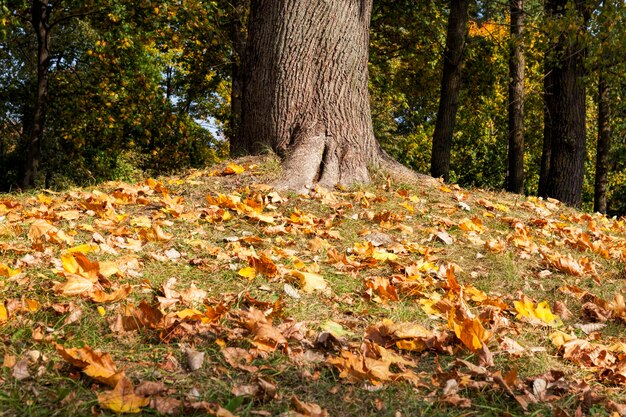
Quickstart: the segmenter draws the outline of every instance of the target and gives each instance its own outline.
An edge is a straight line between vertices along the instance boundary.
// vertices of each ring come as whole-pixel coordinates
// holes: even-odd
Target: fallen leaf
[[[58,343],[54,343],[55,349],[66,361],[82,370],[87,375],[99,381],[112,387],[115,387],[119,381],[125,378],[123,371],[117,371],[116,367],[109,354],[93,350],[90,346],[85,346],[81,348],[71,348],[67,349]]]
[[[119,380],[112,391],[108,391],[97,394],[99,404],[103,407],[111,410],[117,413],[137,413],[141,412],[141,408],[146,406],[150,403],[150,399],[136,394],[132,384],[128,379],[124,377]]]

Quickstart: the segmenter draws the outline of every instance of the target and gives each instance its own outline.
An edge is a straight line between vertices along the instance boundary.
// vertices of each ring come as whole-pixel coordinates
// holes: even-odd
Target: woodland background
[[[83,1],[59,0],[48,3],[50,12],[49,79],[44,133],[41,145],[41,166],[34,185],[54,189],[112,179],[133,180],[143,172],[164,173],[186,167],[203,167],[229,155],[228,140],[233,133],[232,79],[239,69],[248,13],[246,1],[165,0],[128,2],[117,0]],[[370,36],[370,89],[375,135],[386,150],[399,161],[420,172],[428,173],[438,105],[450,2],[437,0],[428,2],[375,0]],[[626,107],[622,100],[626,43],[624,19],[626,12],[619,1],[593,2],[591,17],[582,32],[573,11],[557,24],[546,18],[543,1],[526,0],[523,42],[525,55],[525,194],[537,194],[544,129],[544,64],[555,39],[568,30],[579,31],[585,52],[587,153],[582,207],[593,209],[598,113],[598,81],[602,75],[609,90],[611,143],[608,165],[608,214],[626,214],[626,145],[624,138]],[[451,159],[450,182],[499,190],[505,186],[507,175],[508,130],[507,121],[510,37],[509,3],[493,1],[471,1],[463,59],[462,81]],[[37,38],[30,13],[31,1],[6,1],[0,8],[0,167],[0,191],[10,191],[20,184],[26,152],[25,139],[32,128],[37,86]]]

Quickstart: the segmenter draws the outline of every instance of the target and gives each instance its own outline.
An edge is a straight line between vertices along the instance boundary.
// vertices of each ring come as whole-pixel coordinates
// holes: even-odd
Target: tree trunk
[[[600,73],[598,84],[598,134],[596,164],[594,196],[594,211],[602,213],[607,213],[607,208],[608,172],[611,136],[611,131],[610,122],[611,112],[609,92],[604,76]]]
[[[511,46],[509,61],[509,70],[510,74],[509,87],[508,119],[509,135],[507,191],[522,194],[524,190],[524,86],[525,58],[523,50],[522,39],[524,28],[524,0],[510,0],[511,28],[510,26]]]
[[[431,175],[436,178],[442,177],[448,182],[449,178],[451,148],[458,107],[462,68],[462,61],[467,31],[468,11],[470,0],[451,0],[446,39],[446,46],[444,54],[443,70],[439,105],[433,139],[431,162]]]
[[[276,185],[280,188],[304,192],[315,183],[328,187],[370,181],[368,167],[388,164],[388,158],[381,150],[373,135],[368,92],[368,58],[369,26],[372,0],[252,0],[249,21],[240,133],[231,144],[233,154],[258,153],[271,149],[283,157],[283,175]]]
[[[243,83],[242,64],[245,60],[246,40],[246,23],[249,6],[249,0],[235,0],[232,4],[232,21],[230,24],[230,31],[229,35],[232,46],[231,77],[231,90],[230,125],[227,134],[228,139],[232,141],[238,136],[238,131],[241,124]],[[231,155],[236,150],[231,147]]]
[[[544,60],[544,72],[543,95],[544,107],[543,112],[544,118],[543,139],[543,143],[541,159],[540,174],[538,188],[538,195],[542,197],[547,197],[547,186],[550,169],[551,149],[552,116],[553,106],[552,102],[554,94],[553,90],[552,73],[546,58]]]
[[[21,181],[22,188],[27,189],[34,187],[37,178],[40,161],[41,143],[43,138],[45,123],[48,92],[48,85],[50,58],[49,52],[50,32],[50,24],[49,26],[51,8],[48,1],[35,0],[32,4],[31,11],[31,21],[36,34],[38,50],[37,51],[37,85],[36,89],[32,128],[26,138],[26,158],[23,175]]]
[[[579,33],[575,34],[562,33],[554,46],[556,60],[550,61],[555,64],[550,66],[552,72],[553,90],[552,116],[550,137],[551,141],[551,151],[549,175],[547,181],[546,194],[574,207],[580,207],[582,200],[582,188],[584,176],[584,165],[586,149],[586,94],[583,81],[585,49]],[[567,0],[548,0],[548,10],[552,16],[562,16],[566,11]],[[576,0],[577,10],[587,18],[587,14],[583,8],[586,0]],[[579,32],[586,30],[584,26],[579,28]]]

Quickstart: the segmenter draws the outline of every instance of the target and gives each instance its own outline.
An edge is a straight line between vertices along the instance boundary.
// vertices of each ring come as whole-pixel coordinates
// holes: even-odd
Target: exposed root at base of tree
[[[284,159],[282,165],[283,169],[280,177],[274,184],[275,189],[293,191],[300,194],[306,194],[317,185],[330,189],[338,185],[347,186],[360,183],[365,184],[370,182],[370,167],[381,172],[395,181],[407,183],[418,182],[425,185],[432,186],[438,184],[437,180],[429,176],[415,172],[396,161],[380,148],[374,152],[373,156],[366,158],[362,155],[350,155],[350,151],[342,153],[336,151],[336,143],[327,137],[313,136],[301,142],[290,151]]]

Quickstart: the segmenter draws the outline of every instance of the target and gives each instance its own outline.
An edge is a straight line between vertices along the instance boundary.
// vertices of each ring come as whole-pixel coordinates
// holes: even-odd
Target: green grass
[[[573,315],[560,330],[597,343],[609,343],[623,336],[624,322],[616,318],[608,321],[595,340],[573,326],[585,322],[581,301],[558,290],[565,285],[575,285],[609,301],[623,289],[624,267],[621,259],[608,259],[564,245],[559,231],[546,236],[532,221],[540,217],[532,206],[544,203],[514,195],[476,190],[447,190],[420,184],[393,184],[388,190],[386,179],[377,173],[373,183],[335,192],[336,204],[326,205],[318,199],[282,192],[285,202],[276,205],[277,218],[291,231],[285,234],[269,233],[268,225],[230,211],[232,218],[223,222],[200,218],[200,209],[206,207],[206,194],[238,194],[243,198],[256,196],[257,184],[270,184],[279,174],[279,160],[273,157],[243,159],[236,162],[250,168],[239,175],[211,176],[213,170],[160,179],[171,195],[184,197],[185,215],[176,218],[163,212],[159,190],[147,196],[148,204],[114,204],[116,211],[128,215],[115,227],[98,229],[107,218],[82,212],[79,221],[52,221],[57,228],[74,235],[76,245],[91,242],[94,232],[79,229],[80,224],[91,225],[114,246],[116,239],[139,238],[129,220],[141,216],[168,223],[161,228],[173,237],[168,241],[146,242],[139,252],[115,247],[116,253],[88,253],[88,259],[117,262],[121,257],[137,258],[140,265],[136,273],[110,277],[103,287],[128,283],[134,286],[129,298],[99,305],[82,296],[54,294],[53,282],[66,280],[55,271],[66,245],[48,242],[43,253],[31,249],[27,234],[33,210],[41,205],[33,195],[0,196],[0,200],[20,200],[19,219],[0,218],[1,241],[22,245],[39,260],[33,265],[17,265],[25,253],[7,249],[0,253],[4,265],[23,268],[17,277],[0,277],[1,300],[9,311],[9,319],[0,325],[0,339],[5,366],[0,369],[0,416],[31,416],[116,415],[98,404],[97,394],[110,389],[66,362],[55,350],[52,341],[69,348],[87,346],[109,353],[116,365],[136,385],[143,381],[164,382],[167,398],[214,403],[240,416],[277,415],[296,409],[291,397],[320,405],[329,415],[356,416],[549,416],[557,406],[572,416],[581,403],[580,380],[592,384],[595,391],[619,403],[626,403],[626,395],[583,366],[564,360],[549,338],[554,328],[531,325],[518,319],[513,304],[521,292],[535,301],[564,302]],[[401,284],[405,267],[425,260],[424,255],[407,249],[427,247],[436,268],[455,263],[458,283],[465,288],[472,286],[508,305],[488,343],[494,363],[485,374],[472,374],[457,358],[479,365],[479,358],[450,333],[448,319],[427,314],[421,306],[430,293],[454,303],[445,278],[434,271],[421,272],[423,288],[411,294]],[[349,382],[325,360],[341,355],[341,348],[357,355],[368,348],[362,344],[366,329],[387,319],[397,323],[418,323],[436,332],[448,332],[447,350],[403,351],[392,342],[384,347],[417,365],[405,368],[391,364],[392,372],[412,371],[420,383],[389,382],[377,385],[367,378]],[[202,312],[223,302],[230,311],[209,325],[182,319],[166,330],[158,325],[118,334],[112,330],[119,314],[144,302],[156,306],[166,281],[176,278],[175,290],[182,294],[193,286],[207,292],[204,300],[187,301],[182,299],[162,312],[172,315],[192,307]],[[522,221],[534,241],[562,254],[590,257],[597,265],[600,283],[589,276],[575,277],[549,267],[537,252],[523,258],[509,239],[513,230],[507,217]],[[255,353],[254,332],[236,317],[253,308],[266,312],[274,328],[302,321],[301,339],[289,339],[289,347]],[[564,372],[563,387],[552,400],[530,404],[527,411],[493,381],[493,374],[517,370],[516,395],[532,392],[532,380],[555,369]],[[390,240],[379,249],[407,248],[395,261],[371,262],[370,255],[355,253],[355,244],[366,245],[368,232],[383,235]],[[331,292],[303,292],[297,280],[279,272],[300,268],[296,257],[312,270],[316,264]],[[252,281],[237,274],[253,253],[269,255],[280,270],[276,277],[260,273]],[[481,217],[484,229],[476,237],[508,241],[504,253],[491,253],[458,225],[462,218]],[[366,297],[366,281],[379,276],[396,284],[399,300]],[[329,321],[339,324],[347,334],[338,344],[318,345],[317,336]],[[225,346],[254,352],[248,367],[231,365],[222,354]],[[466,298],[466,308],[489,329],[497,325],[487,307]],[[548,220],[586,231],[588,225],[567,220],[575,212],[560,205]],[[41,356],[29,364],[30,378],[16,380],[14,363],[36,350]],[[260,379],[276,389],[273,393],[236,397],[232,387],[260,386]],[[202,368],[190,372],[185,351],[188,347],[206,353]],[[521,358],[503,351],[499,345],[508,336],[527,350]],[[81,207],[69,194],[51,195],[51,206]],[[586,415],[611,415],[604,402],[582,405]],[[297,210],[313,219],[313,225],[295,226],[287,219]],[[330,249],[349,256],[353,264],[338,266],[329,262]],[[315,236],[326,240],[330,246],[311,253],[307,245]],[[447,382],[454,378],[459,384],[457,398],[443,393]],[[508,212],[484,208],[479,198],[508,207]],[[435,237],[438,231],[447,231],[456,242],[449,246]],[[287,282],[299,291],[300,299],[289,297],[283,289]],[[182,256],[172,261],[164,254],[174,247]],[[256,237],[263,240],[233,243],[233,237]],[[161,415],[155,408],[143,407],[142,415]],[[108,194],[121,183],[97,187]],[[458,197],[472,208],[470,213],[459,208]],[[329,226],[341,236],[339,240],[325,234]],[[201,411],[187,409],[183,415],[207,415]],[[31,312],[25,305],[33,299],[39,303]],[[391,214],[390,222],[379,221],[382,213]],[[82,313],[78,320],[67,322],[79,309]],[[618,241],[620,233],[611,232],[606,235]],[[541,277],[538,273],[551,268],[550,276]],[[411,203],[414,213],[399,204]]]

